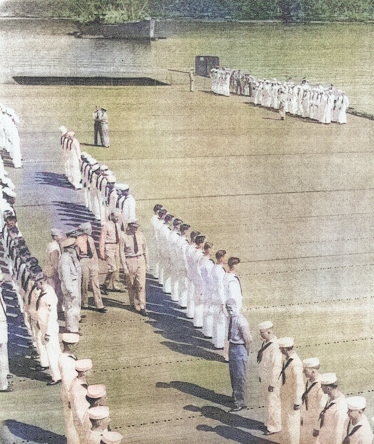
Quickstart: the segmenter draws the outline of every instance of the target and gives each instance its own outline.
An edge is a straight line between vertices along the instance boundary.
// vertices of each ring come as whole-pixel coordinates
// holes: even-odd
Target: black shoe
[[[121,292],[124,291],[119,288],[112,288],[114,289],[109,289],[110,292]]]
[[[248,406],[236,406],[229,410],[229,412],[237,412],[242,410],[246,408]]]
[[[81,309],[84,310],[89,310],[89,306],[81,306]]]
[[[7,377],[7,379],[12,379],[13,377],[13,375],[12,374],[8,374]]]
[[[56,381],[53,380],[47,383],[47,386],[51,386],[56,385],[62,382],[62,380],[60,379]]]
[[[110,295],[109,294],[107,290],[100,289],[101,295],[106,296]]]
[[[34,369],[36,371],[44,371],[49,369],[49,367],[36,366]]]
[[[106,313],[107,311],[108,310],[104,307],[102,308],[97,309],[98,312],[102,313]]]
[[[139,311],[142,316],[147,317],[149,316],[148,312],[144,309],[140,309],[140,311]]]
[[[277,433],[279,432],[271,432],[267,430],[264,432],[264,435],[269,436]]]

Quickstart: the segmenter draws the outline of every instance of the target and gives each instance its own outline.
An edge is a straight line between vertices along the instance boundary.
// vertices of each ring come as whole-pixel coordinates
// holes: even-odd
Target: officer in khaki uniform
[[[99,252],[100,250],[100,258],[106,261],[108,267],[108,271],[102,288],[103,294],[107,294],[108,290],[120,291],[119,277],[120,261],[120,248],[121,226],[120,217],[121,219],[121,212],[117,209],[113,209],[110,215],[110,219],[103,224],[101,230]]]
[[[77,358],[74,353],[74,350],[79,341],[79,335],[72,333],[63,333],[62,338],[63,350],[59,357],[58,364],[62,380],[61,393],[64,411],[65,425],[65,435],[67,439],[67,444],[75,444],[79,443],[79,437],[74,425],[71,404],[70,393],[69,391],[73,380],[77,377],[78,373],[75,369],[75,365]]]
[[[258,373],[265,402],[265,425],[267,429],[264,435],[271,435],[281,431],[281,413],[280,384],[279,375],[282,370],[282,354],[279,348],[278,341],[273,331],[273,323],[270,321],[265,321],[259,324],[260,335],[263,341],[262,345],[257,355]]]
[[[122,234],[120,248],[121,260],[124,271],[129,296],[130,304],[137,311],[144,316],[148,316],[146,309],[146,297],[145,292],[146,274],[147,260],[146,243],[145,238],[142,232],[138,231],[139,223],[137,220],[130,220],[127,225],[126,232]]]
[[[82,277],[82,288],[81,303],[83,308],[88,308],[88,287],[90,283],[93,292],[95,307],[101,313],[105,313],[106,311],[103,304],[101,296],[99,278],[99,271],[98,258],[94,240],[91,235],[92,231],[92,227],[90,222],[86,222],[78,226],[81,232],[76,241],[76,248],[81,267]]]

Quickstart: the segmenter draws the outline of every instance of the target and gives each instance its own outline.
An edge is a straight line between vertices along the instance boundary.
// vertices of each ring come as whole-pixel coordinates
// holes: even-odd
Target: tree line
[[[64,0],[62,9],[59,13],[82,23],[96,22],[103,23],[117,23],[125,21],[137,20],[149,17],[164,17],[168,18],[177,17],[208,18],[215,19],[230,18],[236,20],[281,20],[285,22],[312,21],[335,21],[339,20],[352,21],[365,21],[374,19],[374,0]]]

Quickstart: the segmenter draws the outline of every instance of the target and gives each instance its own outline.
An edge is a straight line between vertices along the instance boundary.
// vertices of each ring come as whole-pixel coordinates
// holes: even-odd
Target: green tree
[[[279,14],[279,0],[238,0],[234,1],[227,1],[227,8],[231,10],[231,14],[233,18],[245,20],[267,20],[276,18]]]
[[[149,15],[148,5],[148,0],[69,0],[67,7],[70,15],[74,19],[81,23],[118,23],[126,21],[139,20]]]

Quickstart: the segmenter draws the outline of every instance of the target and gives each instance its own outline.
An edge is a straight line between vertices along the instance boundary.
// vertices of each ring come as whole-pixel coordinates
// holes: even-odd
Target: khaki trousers
[[[120,251],[119,244],[105,244],[105,252],[106,262],[108,267],[108,271],[105,280],[105,284],[108,289],[114,289],[119,288],[119,280],[120,258]],[[117,283],[117,286],[114,284]]]
[[[132,305],[136,310],[145,309],[146,303],[145,289],[146,277],[146,268],[145,259],[143,255],[136,257],[126,258],[126,263],[128,270],[128,274],[126,274],[126,283],[128,290],[130,305]]]
[[[88,305],[88,289],[89,283],[91,283],[94,299],[95,304],[96,308],[104,308],[101,296],[99,280],[99,271],[97,265],[97,261],[92,258],[81,258],[80,262],[82,273],[82,286],[81,290],[82,298],[81,300],[82,306],[87,307]]]

